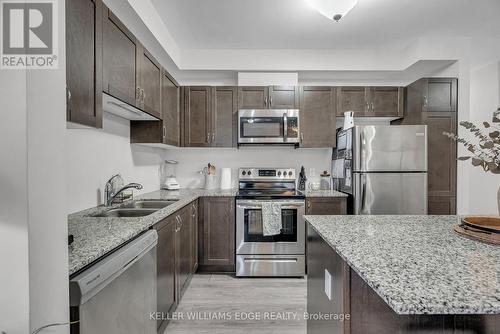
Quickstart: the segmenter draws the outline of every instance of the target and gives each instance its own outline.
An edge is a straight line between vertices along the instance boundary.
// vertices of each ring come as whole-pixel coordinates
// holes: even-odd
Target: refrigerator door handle
[[[360,205],[359,214],[365,214],[365,206],[366,188],[366,177],[364,173],[362,173],[361,175],[360,173],[361,189],[361,201]]]

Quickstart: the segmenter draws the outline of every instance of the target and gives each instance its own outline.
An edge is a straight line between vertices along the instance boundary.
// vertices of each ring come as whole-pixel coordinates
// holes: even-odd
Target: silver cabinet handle
[[[136,100],[140,101],[141,99],[141,91],[140,87],[137,87],[136,90]]]
[[[303,137],[303,132],[301,132],[300,135],[300,140],[301,144],[303,141],[304,135]]]
[[[178,232],[180,229],[180,225],[179,216],[177,216],[175,217],[176,221],[176,225],[175,232]]]
[[[283,115],[284,130],[284,134],[283,136],[285,142],[287,140],[288,126],[287,115],[286,111]]]
[[[166,137],[166,126],[163,126],[163,139],[167,138]]]
[[[367,100],[366,105],[367,111],[370,111],[370,105],[368,101]]]
[[[428,104],[428,100],[427,96],[424,96],[423,99],[424,106],[427,106]]]
[[[269,105],[271,108],[272,104],[272,97],[273,96],[269,97]]]
[[[210,142],[215,143],[215,132],[213,132],[212,135],[212,141]]]
[[[267,108],[267,104],[268,102],[267,97],[264,98],[264,103]]]
[[[360,212],[358,213],[362,214],[365,213],[366,192],[366,176],[363,174],[360,175],[361,179],[362,186],[361,193],[361,199]]]
[[[373,113],[374,110],[374,102],[371,102],[371,109]]]
[[[66,86],[67,94],[67,102],[70,102],[71,101],[71,97],[72,97],[70,89],[69,90],[68,86]]]
[[[210,143],[210,132],[208,132],[207,135],[207,143]]]
[[[145,98],[145,94],[146,96],[144,89],[141,89],[141,94],[142,92],[141,96],[142,94],[142,102],[144,102]]]

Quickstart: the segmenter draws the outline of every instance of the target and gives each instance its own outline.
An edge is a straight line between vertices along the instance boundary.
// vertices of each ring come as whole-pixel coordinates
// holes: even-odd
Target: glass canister
[[[327,173],[329,172],[325,170],[320,176],[320,189],[323,190],[331,190],[331,183],[332,181],[330,173]]]

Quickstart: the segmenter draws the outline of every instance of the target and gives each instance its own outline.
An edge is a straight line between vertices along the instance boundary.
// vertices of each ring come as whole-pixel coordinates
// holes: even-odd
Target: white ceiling
[[[500,36],[500,0],[360,0],[357,6],[338,24],[324,17],[308,6],[306,0],[151,0],[164,24],[181,49],[353,49],[395,47],[404,46],[421,37],[437,37],[446,36],[473,37]]]

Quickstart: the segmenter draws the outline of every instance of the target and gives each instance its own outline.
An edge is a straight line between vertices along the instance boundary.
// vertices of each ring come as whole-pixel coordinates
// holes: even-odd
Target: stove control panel
[[[250,180],[271,180],[275,179],[288,180],[295,180],[296,176],[296,171],[292,168],[239,168],[239,179]]]

